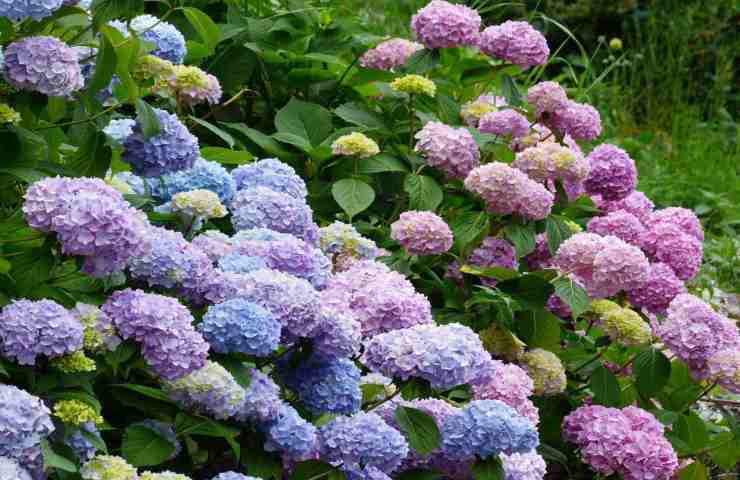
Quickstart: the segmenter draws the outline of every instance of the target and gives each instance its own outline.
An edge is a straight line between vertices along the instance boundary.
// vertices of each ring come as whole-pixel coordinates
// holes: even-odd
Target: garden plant
[[[692,282],[702,268],[704,229],[695,212],[680,205],[658,207],[638,187],[638,168],[625,148],[603,141],[601,113],[589,103],[592,89],[601,79],[585,74],[550,77],[562,46],[548,43],[547,28],[571,35],[559,21],[541,13],[488,24],[482,8],[432,0],[413,14],[406,39],[379,34],[332,2],[225,0],[5,0],[0,3],[1,85],[0,102],[0,480],[474,479],[479,480],[594,479],[651,480],[733,478],[740,460],[740,426],[734,394],[740,393],[740,334],[737,323],[698,295]]]

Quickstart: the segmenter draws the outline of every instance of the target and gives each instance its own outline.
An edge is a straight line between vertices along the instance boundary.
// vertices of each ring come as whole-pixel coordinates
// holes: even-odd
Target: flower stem
[[[414,104],[415,98],[413,94],[410,94],[409,99],[409,155],[413,149],[413,144],[415,124],[415,111]]]
[[[571,372],[574,374],[578,372],[584,368],[590,365],[595,362],[603,356],[607,349],[603,349],[593,357],[579,366],[574,370]]]

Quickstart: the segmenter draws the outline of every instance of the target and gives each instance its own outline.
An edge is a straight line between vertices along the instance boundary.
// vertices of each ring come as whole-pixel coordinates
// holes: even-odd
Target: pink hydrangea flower
[[[481,23],[481,18],[477,11],[466,6],[452,4],[443,0],[433,0],[414,15],[411,21],[411,26],[418,40],[430,49],[441,48],[447,48],[475,44],[479,34]]]
[[[391,225],[391,238],[397,241],[410,253],[416,255],[433,255],[443,253],[449,250],[453,243],[453,234],[446,222],[433,212],[421,211],[408,211],[402,213],[399,219]]]
[[[482,52],[490,56],[502,59],[526,69],[533,66],[546,64],[550,51],[545,37],[529,23],[520,21],[507,21],[502,24],[486,28],[480,35],[478,45]]]
[[[424,48],[421,44],[401,38],[393,38],[380,43],[375,47],[365,52],[360,59],[359,62],[362,67],[390,71],[404,65],[409,58],[416,52]]]

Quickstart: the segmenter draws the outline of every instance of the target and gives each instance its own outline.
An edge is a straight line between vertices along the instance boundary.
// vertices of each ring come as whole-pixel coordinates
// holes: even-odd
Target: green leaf
[[[563,218],[556,215],[551,215],[545,220],[546,224],[546,233],[548,245],[551,255],[556,255],[557,251],[562,243],[564,241],[573,235],[573,231],[564,220]]]
[[[297,464],[289,478],[289,480],[308,480],[317,478],[338,479],[345,478],[336,468],[324,462],[317,460],[309,460]],[[338,474],[341,476],[333,476]]]
[[[572,312],[573,318],[577,318],[583,313],[589,309],[591,304],[591,300],[585,290],[577,283],[570,278],[566,277],[558,277],[552,281],[555,290],[555,294],[569,306]]]
[[[509,224],[504,229],[504,236],[514,245],[518,257],[520,258],[534,251],[536,244],[536,237],[534,227],[533,225],[527,225]]]
[[[103,439],[97,435],[84,429],[83,427],[78,430],[82,436],[96,448],[106,454],[108,453],[107,445]]]
[[[408,173],[405,179],[403,187],[409,196],[409,207],[413,210],[425,210],[434,211],[443,200],[443,193],[437,182],[431,177],[419,175],[414,173]]]
[[[233,136],[209,122],[196,117],[191,115],[189,117],[192,121],[205,128],[225,142],[229,147],[229,148],[233,149],[235,142]]]
[[[9,131],[0,132],[0,145],[3,151],[3,160],[1,166],[5,173],[10,173],[8,170],[16,168],[31,169],[37,166],[39,162],[46,161],[49,156],[49,148],[45,139],[36,133],[19,126],[11,126]],[[18,177],[23,178],[19,173]]]
[[[121,83],[116,88],[117,95],[121,92],[130,102],[134,102],[139,96],[138,86],[131,76],[131,71],[138,58],[140,43],[137,37],[132,36],[124,37],[122,33],[113,27],[106,25],[100,26],[100,33],[108,39],[115,49],[116,59],[116,74]]]
[[[256,477],[266,479],[275,478],[279,479],[283,478],[282,473],[282,461],[280,457],[273,452],[266,452],[261,448],[248,448],[244,450],[244,454],[242,459],[246,474]]]
[[[278,132],[272,135],[273,138],[281,142],[289,144],[297,147],[307,153],[311,151],[313,147],[308,139],[288,132]]]
[[[134,17],[138,13],[143,12],[144,4],[144,0],[93,0],[91,8],[94,19],[94,24],[98,27],[110,20],[115,19],[129,19]]]
[[[246,390],[249,386],[251,382],[251,374],[252,370],[251,366],[242,361],[227,357],[218,358],[218,363],[228,370],[241,387]]]
[[[343,179],[334,183],[331,189],[333,197],[342,209],[348,214],[350,218],[367,209],[373,202],[375,198],[375,193],[372,187],[363,181],[355,179]]]
[[[203,158],[210,161],[214,161],[226,165],[242,165],[251,162],[255,157],[249,152],[244,150],[232,150],[220,147],[203,147],[200,151]]]
[[[174,403],[163,391],[158,389],[142,385],[130,384],[114,384],[110,386],[128,389],[136,392],[148,397],[152,398],[169,403]]]
[[[67,104],[67,100],[62,97],[48,97],[47,102],[47,111],[50,122],[56,122],[62,119],[66,114]]]
[[[479,460],[472,466],[473,474],[473,478],[476,480],[505,480],[505,474],[501,459],[496,455],[484,460]]]
[[[117,61],[117,57],[115,49],[109,38],[101,34],[99,47],[93,75],[87,87],[88,94],[94,96],[109,85],[116,70]]]
[[[659,350],[654,348],[650,348],[637,356],[634,361],[635,383],[638,390],[642,395],[649,398],[660,392],[667,383],[670,377],[671,369],[671,364],[668,358]]]
[[[423,49],[416,52],[406,61],[401,70],[406,73],[410,73],[421,74],[430,71],[439,65],[441,59],[441,55],[437,49]]]
[[[121,452],[128,462],[134,466],[149,466],[158,465],[168,460],[175,450],[175,445],[152,429],[142,426],[129,426],[125,431],[121,447]]]
[[[362,403],[366,404],[377,401],[378,397],[383,398],[386,396],[385,386],[380,384],[362,384],[360,388],[362,392]]]
[[[182,10],[188,20],[209,49],[212,50],[218,45],[220,38],[220,31],[218,27],[208,15],[194,7],[184,7]]]
[[[285,150],[271,137],[257,130],[248,127],[241,123],[232,123],[220,122],[225,127],[241,134],[249,140],[264,150],[264,152],[268,154],[284,160],[290,158],[291,154]]]
[[[507,100],[507,104],[514,106],[518,106],[522,104],[522,96],[520,91],[515,80],[511,76],[506,73],[501,73],[502,87],[502,94]]]
[[[709,434],[705,423],[695,412],[690,412],[679,416],[673,427],[673,434],[687,445],[689,449],[687,453],[692,453],[706,448],[709,442]]]
[[[518,271],[502,267],[496,267],[480,268],[470,265],[463,265],[460,269],[461,272],[481,277],[492,278],[500,281],[504,281],[516,278],[520,276]]]
[[[304,139],[308,141],[311,146],[315,147],[319,146],[324,139],[331,134],[333,129],[331,112],[319,105],[302,101],[292,98],[288,104],[276,113],[275,120],[275,125],[278,132],[291,134]]]
[[[568,459],[566,455],[553,447],[543,443],[541,443],[537,449],[538,453],[546,460],[556,462],[568,468]]]
[[[137,99],[135,103],[137,114],[137,121],[140,125],[145,139],[147,139],[156,136],[160,133],[160,126],[159,121],[153,109],[148,103],[141,99]]]
[[[346,103],[338,107],[334,111],[335,114],[347,122],[356,125],[369,129],[385,129],[385,123],[382,116],[363,104],[351,102],[352,103]]]
[[[710,455],[714,463],[726,471],[733,469],[740,461],[740,439],[736,438],[732,432],[721,432],[713,439],[712,444],[717,446],[710,450]]]
[[[490,223],[490,216],[485,212],[464,212],[458,215],[453,215],[449,223],[451,229],[454,235],[454,245],[456,250],[462,252],[482,238],[488,231]]]
[[[422,410],[403,406],[398,406],[395,411],[394,416],[401,430],[404,434],[412,448],[423,455],[429,454],[440,446],[441,436],[439,429],[434,418]]]
[[[594,394],[594,402],[602,405],[616,407],[620,406],[621,400],[621,391],[616,376],[602,365],[599,365],[592,373],[589,382],[589,387]]]
[[[104,133],[93,128],[89,128],[86,141],[71,155],[65,158],[65,162],[69,168],[75,175],[97,177],[103,177],[106,173],[110,166],[112,155],[112,149],[106,144],[107,140]]]
[[[693,463],[688,465],[679,471],[679,480],[709,480],[709,473],[707,468],[700,460],[695,458]]]
[[[537,275],[526,274],[514,279],[501,282],[495,287],[514,298],[519,304],[528,309],[536,311],[543,309],[548,299],[554,290],[551,284]]]
[[[559,349],[560,337],[560,323],[557,317],[550,312],[543,308],[536,310],[529,310],[518,313],[514,324],[516,336],[532,348],[542,348],[551,351],[556,351]]]
[[[381,154],[368,158],[359,161],[359,174],[370,174],[386,172],[407,172],[408,168],[403,161],[396,157],[389,154],[381,153]]]
[[[54,468],[69,472],[77,472],[77,467],[72,461],[54,452],[51,448],[46,438],[42,438],[40,442],[42,456],[45,469],[48,468]]]

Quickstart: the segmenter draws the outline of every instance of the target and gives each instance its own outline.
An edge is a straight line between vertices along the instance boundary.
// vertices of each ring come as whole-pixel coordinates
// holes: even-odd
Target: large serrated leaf
[[[398,406],[395,411],[394,416],[411,447],[422,455],[428,454],[440,447],[441,437],[439,429],[434,418],[425,412],[421,410],[409,407]]]

